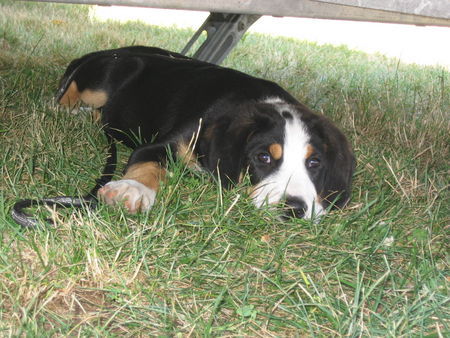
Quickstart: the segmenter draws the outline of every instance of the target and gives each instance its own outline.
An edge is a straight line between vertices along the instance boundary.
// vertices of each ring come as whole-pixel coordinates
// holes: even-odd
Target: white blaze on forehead
[[[317,192],[313,182],[309,176],[305,163],[310,146],[310,137],[304,124],[300,119],[293,107],[278,100],[270,98],[264,102],[273,103],[275,107],[283,116],[282,112],[288,112],[293,118],[285,117],[286,122],[285,127],[284,134],[283,155],[281,164],[276,171],[258,183],[253,194],[253,201],[258,208],[266,203],[271,204],[275,204],[281,201],[287,196],[301,200],[308,206],[304,217],[310,218],[314,215],[319,215],[324,212],[323,207],[317,202],[318,198]]]

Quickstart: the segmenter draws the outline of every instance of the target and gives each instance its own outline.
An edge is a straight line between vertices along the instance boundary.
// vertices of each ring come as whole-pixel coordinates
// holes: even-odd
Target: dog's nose
[[[294,197],[290,197],[288,196],[285,201],[285,205],[287,206],[287,212],[289,216],[298,218],[302,218],[304,217],[307,210],[307,204],[302,200],[298,198]]]

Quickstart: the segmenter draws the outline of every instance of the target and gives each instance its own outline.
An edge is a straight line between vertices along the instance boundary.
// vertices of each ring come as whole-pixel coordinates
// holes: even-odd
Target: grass
[[[135,336],[172,335],[183,336],[411,336],[444,337],[450,333],[448,282],[449,181],[450,75],[445,69],[404,64],[378,55],[368,55],[348,49],[253,34],[247,36],[226,60],[224,65],[276,81],[315,110],[331,117],[351,139],[358,159],[352,201],[347,209],[331,213],[318,224],[302,220],[280,221],[275,212],[254,209],[245,193],[245,185],[224,192],[209,176],[193,172],[179,163],[171,163],[169,181],[160,192],[158,202],[151,213],[133,216],[104,206],[95,211],[71,212],[38,211],[43,219],[47,214],[57,220],[57,227],[42,226],[36,230],[23,230],[12,221],[9,210],[17,198],[80,194],[90,190],[103,165],[106,145],[99,127],[87,114],[71,115],[54,104],[53,97],[60,76],[71,59],[91,51],[134,44],[152,45],[179,51],[193,33],[187,30],[161,28],[137,23],[99,23],[89,17],[89,7],[0,1],[0,165],[0,336]],[[121,164],[125,161],[130,151],[120,147]]]

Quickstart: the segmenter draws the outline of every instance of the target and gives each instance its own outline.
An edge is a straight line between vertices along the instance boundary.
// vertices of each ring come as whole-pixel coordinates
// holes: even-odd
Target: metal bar
[[[260,17],[259,15],[233,14],[215,13],[211,13],[199,29],[191,39],[181,53],[186,54],[200,36],[202,32],[206,31],[207,35],[206,39],[192,57],[196,59],[209,62],[216,64],[220,64],[232,50],[239,41],[243,35],[253,23],[257,21]]]
[[[449,14],[450,10],[450,0],[429,0],[425,2],[439,4],[428,11],[423,10],[417,11],[413,14],[405,9],[404,4],[408,1],[420,2],[424,0],[402,0],[394,1],[403,5],[398,7],[392,6],[393,0],[267,0],[228,0],[224,1],[210,0],[33,0],[40,2],[53,2],[108,5],[114,5],[194,10],[224,13],[232,13],[266,15],[344,20],[381,22],[420,25],[450,26]],[[388,9],[380,9],[382,3],[391,4]],[[365,3],[367,7],[359,7],[354,4]]]
[[[450,19],[450,1],[446,0],[369,0],[314,0],[319,2],[350,6],[357,7],[395,12],[407,14],[420,15],[424,16],[445,18]]]

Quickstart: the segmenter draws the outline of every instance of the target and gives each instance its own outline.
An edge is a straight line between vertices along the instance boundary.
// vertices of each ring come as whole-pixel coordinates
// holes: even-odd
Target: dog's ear
[[[208,124],[204,126],[198,149],[201,156],[200,160],[204,166],[219,177],[223,186],[228,187],[232,184],[239,182],[240,175],[245,173],[248,163],[246,151],[246,145],[254,134],[266,131],[274,127],[276,123],[275,118],[278,114],[275,115],[267,110],[264,104],[253,104],[239,106],[236,110],[231,113],[221,114],[221,116]]]
[[[324,175],[323,184],[320,194],[322,199],[322,203],[326,208],[331,204],[335,207],[341,208],[345,206],[350,199],[352,179],[356,162],[350,145],[343,133],[328,121],[322,124],[325,128],[323,133],[325,144],[324,150],[326,161],[326,167]]]

